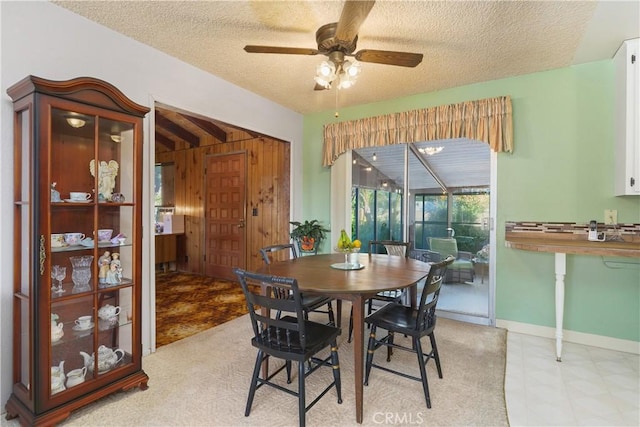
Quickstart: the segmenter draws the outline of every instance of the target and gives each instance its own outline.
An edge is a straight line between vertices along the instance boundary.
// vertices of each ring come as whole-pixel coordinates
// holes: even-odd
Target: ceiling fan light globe
[[[316,73],[318,76],[322,76],[326,77],[335,76],[336,69],[335,65],[332,62],[324,61],[317,67]]]
[[[331,86],[331,81],[320,76],[316,76],[315,78],[314,76],[314,81],[319,85],[327,89],[329,89]]]
[[[356,79],[355,77],[351,77],[346,73],[344,72],[340,74],[339,78],[339,82],[338,89],[347,89],[351,87],[355,84]]]
[[[348,75],[353,78],[354,78],[359,75],[361,71],[361,67],[359,64],[350,62],[351,61],[345,61],[343,65],[343,69],[347,75]]]

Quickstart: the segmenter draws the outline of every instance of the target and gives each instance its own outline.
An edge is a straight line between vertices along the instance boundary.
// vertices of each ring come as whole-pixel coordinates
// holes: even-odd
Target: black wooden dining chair
[[[408,242],[385,240],[369,240],[368,255],[381,253],[385,253],[391,256],[402,256],[409,259],[410,249],[410,243]],[[404,300],[408,303],[408,288],[403,289],[396,289],[380,292],[367,300],[367,315],[369,315],[374,311],[373,302],[377,300],[385,303],[392,302],[400,303]],[[353,309],[352,307],[350,318],[348,342],[351,342],[353,329]]]
[[[333,299],[328,297],[305,294],[303,292],[302,297],[302,302],[306,318],[308,319],[308,313],[313,311],[328,314],[329,324],[336,325],[335,317],[332,304]],[[297,249],[294,244],[280,244],[267,246],[260,249],[260,252],[264,262],[267,266],[272,263],[277,255],[290,251],[291,258],[297,258],[298,254]],[[321,309],[326,305],[326,310]]]
[[[296,279],[253,273],[235,267],[234,272],[238,277],[246,299],[254,334],[251,342],[258,350],[244,416],[249,416],[256,391],[265,384],[298,397],[299,425],[305,426],[305,413],[326,394],[332,387],[336,388],[338,403],[342,403],[340,369],[337,348],[337,338],[341,330],[335,326],[322,324],[305,319],[301,296]],[[323,366],[330,366],[333,374],[333,381],[307,406],[305,396],[305,378]],[[298,392],[271,381],[273,377],[286,368],[287,383],[291,383],[291,369],[292,361],[298,362]],[[271,357],[284,360],[285,364],[264,378],[260,376],[262,363]],[[267,295],[251,293],[249,285],[266,286]],[[331,353],[324,359],[316,357],[317,353],[329,347]],[[282,317],[275,315],[277,311],[288,315]],[[311,365],[307,371],[305,368],[307,362]]]
[[[436,343],[434,332],[436,324],[436,316],[435,311],[443,279],[448,266],[454,262],[454,257],[449,257],[442,261],[431,265],[417,308],[408,307],[398,303],[390,303],[371,314],[365,320],[371,327],[366,359],[365,378],[364,384],[368,385],[371,368],[375,367],[404,377],[422,382],[427,407],[431,409],[431,404],[427,379],[426,364],[432,358],[435,362],[439,378],[443,378],[441,365]],[[420,378],[373,362],[374,352],[382,346],[387,346],[387,362],[391,361],[392,352],[395,348],[415,353],[417,357],[420,371]],[[394,343],[394,333],[400,333],[411,338],[411,347]],[[422,349],[421,337],[429,336],[431,347],[431,351],[425,355]],[[377,328],[385,329],[388,333],[381,338],[376,337]]]

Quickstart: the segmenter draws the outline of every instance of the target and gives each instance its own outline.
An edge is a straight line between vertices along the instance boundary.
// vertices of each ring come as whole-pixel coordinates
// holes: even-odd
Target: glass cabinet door
[[[134,146],[134,122],[117,119],[101,114],[78,113],[67,108],[51,108],[50,154],[49,163],[41,168],[50,172],[51,191],[47,195],[50,211],[45,228],[49,231],[49,275],[44,279],[50,287],[50,336],[51,348],[50,357],[51,375],[49,391],[51,396],[76,388],[81,388],[93,380],[132,363],[134,349],[132,320],[134,279],[139,263],[134,258],[136,160]]]

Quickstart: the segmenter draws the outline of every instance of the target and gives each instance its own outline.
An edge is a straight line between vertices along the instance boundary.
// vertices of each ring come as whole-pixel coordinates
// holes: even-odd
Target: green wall
[[[496,223],[497,229],[496,318],[551,327],[555,326],[554,283],[554,254],[514,250],[504,247],[505,221],[526,221],[587,222],[591,219],[604,220],[604,209],[618,209],[618,222],[640,223],[640,197],[613,197],[614,156],[614,71],[612,61],[607,60],[555,70],[460,87],[372,104],[340,109],[340,118],[334,118],[334,110],[306,116],[304,125],[303,174],[303,218],[319,218],[325,225],[330,223],[330,169],[322,167],[322,128],[324,124],[408,110],[505,95],[512,97],[514,128],[514,154],[498,154],[498,180]],[[640,271],[638,259],[567,255],[564,329],[640,342]]]

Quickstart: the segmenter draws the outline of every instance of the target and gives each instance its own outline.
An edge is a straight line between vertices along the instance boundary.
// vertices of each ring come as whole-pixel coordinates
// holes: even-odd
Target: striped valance
[[[407,143],[457,138],[466,138],[487,142],[494,152],[513,152],[512,110],[510,97],[505,96],[397,113],[325,125],[324,132],[323,166],[331,166],[340,155],[351,149]]]

